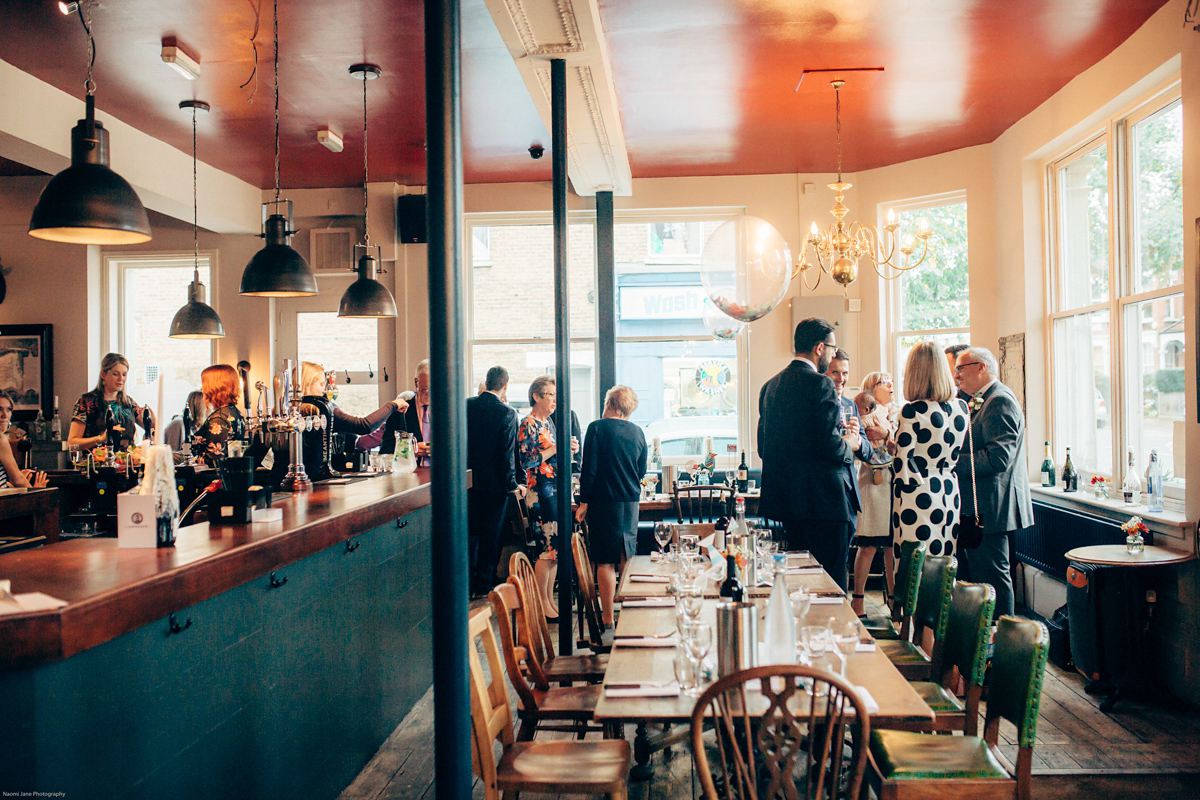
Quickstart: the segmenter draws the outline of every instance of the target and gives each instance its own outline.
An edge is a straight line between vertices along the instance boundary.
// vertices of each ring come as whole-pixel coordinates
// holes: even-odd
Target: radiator
[[[1077,511],[1063,509],[1033,501],[1035,525],[1017,532],[1015,538],[1015,556],[1017,560],[1035,567],[1062,581],[1066,580],[1067,560],[1064,553],[1076,547],[1104,544],[1124,544],[1125,536],[1117,522]],[[1147,535],[1146,544],[1152,544],[1151,538]]]

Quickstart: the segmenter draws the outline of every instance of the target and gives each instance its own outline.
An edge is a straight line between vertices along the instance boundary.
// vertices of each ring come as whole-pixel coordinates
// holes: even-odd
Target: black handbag
[[[968,433],[969,453],[971,472],[971,488],[974,513],[970,515],[961,515],[956,527],[957,550],[975,549],[982,544],[983,534],[983,524],[979,509],[977,497],[973,440],[973,427],[969,419],[967,427]]]

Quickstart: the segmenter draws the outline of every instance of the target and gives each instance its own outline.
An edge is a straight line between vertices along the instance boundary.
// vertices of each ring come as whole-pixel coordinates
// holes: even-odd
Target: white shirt
[[[974,394],[978,396],[981,396],[987,392],[997,381],[997,379],[993,379],[990,381]]]
[[[812,361],[808,356],[804,355],[795,355],[794,358],[795,361],[803,361],[811,365],[815,371],[820,372],[815,362]]]

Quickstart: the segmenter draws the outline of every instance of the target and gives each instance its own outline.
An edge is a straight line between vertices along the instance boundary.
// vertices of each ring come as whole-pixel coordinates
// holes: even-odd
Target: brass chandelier
[[[792,276],[799,274],[806,288],[812,291],[819,285],[822,275],[828,273],[833,280],[847,288],[857,277],[859,260],[867,258],[881,278],[892,279],[922,264],[930,253],[929,239],[933,235],[923,219],[916,234],[898,235],[899,227],[892,210],[888,210],[887,221],[881,228],[857,221],[845,222],[848,209],[844,203],[844,192],[853,185],[842,180],[842,158],[840,90],[846,84],[842,78],[830,82],[836,97],[837,165],[837,181],[827,185],[835,194],[835,202],[830,212],[836,220],[823,230],[813,221],[808,235],[800,246],[800,260]],[[818,267],[816,280],[810,287],[804,275],[814,267]],[[807,255],[811,248],[814,259],[811,263]]]

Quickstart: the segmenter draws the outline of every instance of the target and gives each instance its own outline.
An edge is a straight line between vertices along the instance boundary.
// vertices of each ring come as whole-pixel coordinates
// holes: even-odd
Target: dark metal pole
[[[557,418],[557,466],[556,475],[558,534],[557,556],[558,560],[559,653],[570,654],[574,651],[573,613],[573,555],[570,544],[573,527],[571,466],[570,319],[568,284],[567,157],[566,62],[562,59],[552,59],[551,66],[553,204]]]
[[[472,787],[467,608],[468,582],[465,410],[464,334],[460,263],[461,181],[460,9],[458,0],[425,0],[425,47],[428,232],[428,282],[430,321],[432,460],[432,602],[434,689],[435,780],[437,798],[468,800]]]
[[[616,363],[616,288],[613,193],[609,191],[597,191],[595,197],[596,206],[595,235],[597,270],[596,304],[598,315],[598,348],[599,408],[602,406],[606,392],[617,384]]]

